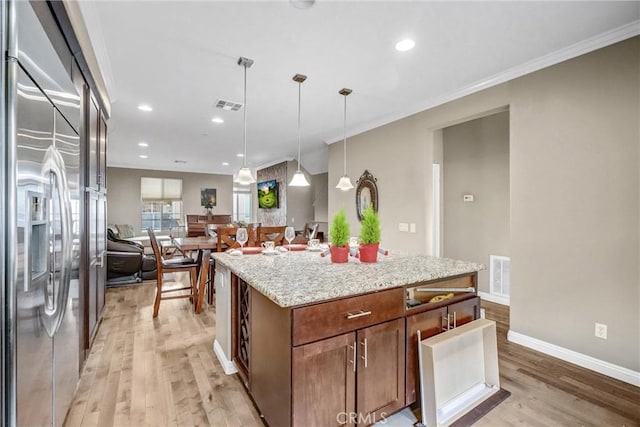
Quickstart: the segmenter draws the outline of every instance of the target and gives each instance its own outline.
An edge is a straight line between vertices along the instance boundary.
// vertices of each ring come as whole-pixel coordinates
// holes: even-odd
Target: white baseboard
[[[236,373],[237,369],[232,361],[228,360],[221,347],[217,340],[214,340],[213,349],[218,359],[224,370],[225,374],[230,375]]]
[[[608,362],[561,347],[556,345],[509,330],[507,337],[508,341],[513,342],[555,357],[568,362],[594,371],[630,384],[640,387],[640,373]]]
[[[510,298],[508,297],[503,297],[480,291],[478,291],[478,295],[484,300],[492,302],[503,305],[510,306]]]

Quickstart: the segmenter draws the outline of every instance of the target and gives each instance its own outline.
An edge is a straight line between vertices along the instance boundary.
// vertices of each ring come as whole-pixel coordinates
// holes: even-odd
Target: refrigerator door
[[[21,69],[18,78],[19,87],[28,88],[28,91],[18,90],[17,105],[17,163],[17,231],[18,241],[17,258],[18,262],[17,303],[17,424],[33,426],[52,425],[52,407],[50,403],[53,397],[52,378],[53,342],[46,330],[43,319],[52,302],[47,296],[52,294],[53,278],[50,269],[54,253],[54,245],[50,221],[52,204],[50,178],[41,174],[46,154],[53,145],[53,134],[54,108],[37,86]]]

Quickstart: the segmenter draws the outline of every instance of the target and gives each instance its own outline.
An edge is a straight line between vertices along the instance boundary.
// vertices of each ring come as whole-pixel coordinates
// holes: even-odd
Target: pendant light
[[[255,183],[256,181],[253,177],[251,172],[247,165],[247,148],[246,135],[247,131],[246,120],[246,113],[247,103],[246,99],[247,87],[247,68],[250,68],[253,64],[254,60],[243,57],[240,57],[237,63],[244,68],[244,92],[243,115],[244,128],[243,141],[243,165],[239,170],[236,178],[233,182],[242,185],[249,185]]]
[[[347,160],[346,143],[347,145],[346,136],[346,125],[347,103],[347,96],[352,93],[352,89],[344,88],[339,91],[339,95],[340,94],[344,96],[344,122],[343,157],[343,175],[335,187],[343,191],[347,191],[354,188],[354,187],[347,173]]]
[[[300,123],[301,109],[301,84],[306,80],[307,76],[299,74],[296,74],[293,78],[294,81],[298,83],[298,122],[297,126],[298,138],[298,166],[297,170],[291,180],[288,186],[302,187],[306,187],[310,185],[301,169],[300,157],[301,145]]]

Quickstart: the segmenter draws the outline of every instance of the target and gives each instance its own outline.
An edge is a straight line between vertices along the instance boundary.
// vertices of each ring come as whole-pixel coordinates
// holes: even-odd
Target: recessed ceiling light
[[[138,108],[139,110],[147,112],[151,112],[153,110],[152,107],[146,104],[142,104],[138,106]]]
[[[138,146],[143,147],[147,147],[150,145],[146,142],[140,142],[139,141]]]
[[[148,157],[149,156],[143,154],[138,156],[143,159],[147,159]]]
[[[239,153],[235,156],[240,157],[244,157],[244,154],[243,153]]]
[[[220,124],[225,122],[224,121],[222,118],[218,117],[215,117],[210,120],[214,123]]]
[[[405,39],[403,40],[398,42],[395,47],[397,51],[402,51],[402,52],[411,50],[415,45],[414,41],[410,39]]]
[[[227,162],[223,162],[222,165],[225,166],[229,166],[229,163]]]

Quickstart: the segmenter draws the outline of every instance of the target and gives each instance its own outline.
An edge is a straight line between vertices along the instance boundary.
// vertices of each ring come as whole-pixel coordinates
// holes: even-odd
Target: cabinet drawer
[[[324,338],[333,336],[404,316],[404,291],[401,287],[393,289],[299,308],[293,309],[293,345],[295,346],[315,341]]]

